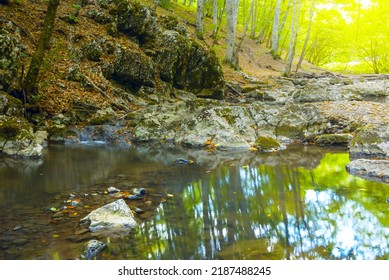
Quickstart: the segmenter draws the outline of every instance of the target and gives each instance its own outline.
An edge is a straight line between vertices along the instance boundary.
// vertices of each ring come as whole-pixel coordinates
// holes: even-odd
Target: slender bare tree
[[[237,67],[237,57],[235,41],[236,33],[237,17],[239,5],[239,0],[226,0],[226,9],[227,31],[227,48],[226,52],[225,61],[231,64],[231,66],[236,67]]]
[[[204,0],[197,0],[197,8],[196,25],[196,34],[198,38],[203,39],[203,23],[204,5]]]
[[[280,57],[278,55],[279,39],[279,21],[281,4],[282,0],[277,0],[275,9],[273,21],[272,36],[271,50],[271,54],[275,60],[276,59]]]
[[[311,28],[315,5],[315,0],[312,0],[310,11],[310,17],[307,32],[304,43],[299,60],[296,66],[296,68],[295,72],[297,73],[301,65],[304,58],[308,43],[310,35]]]
[[[301,4],[301,0],[294,0],[293,8],[293,12],[292,19],[290,36],[289,43],[287,59],[287,62],[283,73],[285,76],[289,76],[291,72],[293,60],[295,55],[296,45],[297,41],[298,25],[298,21],[300,10]]]

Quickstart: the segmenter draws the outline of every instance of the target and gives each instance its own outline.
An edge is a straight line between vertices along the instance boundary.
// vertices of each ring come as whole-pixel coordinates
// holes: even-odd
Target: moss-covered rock
[[[92,125],[101,125],[105,124],[112,123],[114,122],[117,116],[116,114],[111,107],[109,107],[102,110],[98,110],[94,116],[89,120],[89,124]]]
[[[133,88],[138,88],[142,85],[154,87],[156,74],[156,67],[153,61],[141,51],[132,49],[121,49],[117,51],[116,56],[114,67],[113,79],[122,84],[128,87]]]
[[[2,91],[0,91],[0,115],[3,114],[3,115],[12,116],[22,116],[24,113],[24,107],[22,101]]]
[[[214,53],[198,44],[194,40],[188,39],[175,31],[169,30],[163,33],[158,44],[154,49],[156,54],[155,60],[159,68],[160,78],[165,81],[173,84],[174,87],[192,92],[201,97],[222,98],[224,87],[224,79],[221,67]]]
[[[157,24],[157,20],[155,15],[150,9],[143,5],[138,2],[133,1],[119,0],[115,0],[116,8],[110,14],[116,14],[117,20],[117,27],[119,31],[124,33],[130,36],[137,38],[141,44],[145,44],[159,36],[161,32],[161,27]]]
[[[6,30],[0,29],[0,89],[8,90],[17,87],[20,80],[20,73],[19,69],[21,65],[20,60],[25,47],[18,39]]]
[[[86,46],[84,51],[87,58],[88,59],[92,61],[100,61],[100,57],[101,57],[103,52],[103,48],[98,40],[91,40]]]
[[[350,157],[354,159],[357,158],[389,158],[389,126],[381,125],[370,125],[361,129],[356,135],[350,144]]]
[[[42,151],[43,147],[36,137],[33,132],[32,126],[25,119],[21,117],[16,117],[0,116],[0,153],[3,153],[7,155],[18,157],[39,157],[42,155]]]
[[[254,147],[261,151],[276,151],[281,149],[282,147],[282,146],[276,139],[269,137],[261,136],[257,138],[255,142]]]
[[[315,142],[320,145],[342,145],[346,146],[350,143],[353,138],[354,137],[350,134],[346,133],[342,134],[324,134],[316,137]]]
[[[53,142],[61,143],[65,143],[66,140],[73,137],[77,137],[77,133],[71,129],[64,125],[53,125],[48,128],[48,139]]]

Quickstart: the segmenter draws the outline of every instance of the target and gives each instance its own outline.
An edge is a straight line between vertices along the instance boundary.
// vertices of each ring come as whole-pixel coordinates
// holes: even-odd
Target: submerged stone
[[[86,259],[88,260],[92,259],[106,247],[106,244],[100,241],[93,239],[94,240],[90,240],[85,247],[85,249],[82,255],[81,256],[82,259]]]

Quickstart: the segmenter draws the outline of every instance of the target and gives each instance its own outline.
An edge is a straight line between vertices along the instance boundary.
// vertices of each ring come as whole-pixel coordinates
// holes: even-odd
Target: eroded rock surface
[[[378,160],[360,159],[351,161],[346,167],[346,169],[350,174],[370,180],[379,182],[384,183],[389,185],[389,160]]]

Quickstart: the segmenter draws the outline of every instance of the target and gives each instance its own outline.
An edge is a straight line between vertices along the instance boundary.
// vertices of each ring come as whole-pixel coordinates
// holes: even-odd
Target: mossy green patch
[[[280,143],[276,140],[270,137],[261,136],[257,138],[254,147],[262,151],[267,151],[276,150],[280,148],[281,147]]]
[[[228,107],[223,107],[221,108],[216,108],[215,111],[217,115],[225,119],[231,125],[235,124],[239,116],[235,115],[232,109]]]
[[[383,142],[382,138],[379,136],[377,132],[368,128],[365,128],[360,131],[351,142],[351,145],[363,145],[378,144]]]
[[[34,138],[30,131],[31,131],[31,127],[28,122],[20,118],[10,117],[3,119],[0,123],[0,138],[2,138],[6,140],[20,140],[24,139],[29,140],[33,140]]]
[[[276,135],[283,136],[294,139],[300,139],[304,138],[304,132],[303,132],[305,128],[296,127],[296,126],[285,125],[281,125],[276,128]]]
[[[315,138],[315,140],[317,144],[322,145],[348,145],[352,139],[352,135],[350,134],[324,134],[319,136]]]
[[[114,117],[115,116],[107,115],[103,115],[101,116],[97,116],[90,119],[89,122],[90,125],[100,125],[109,123]]]

